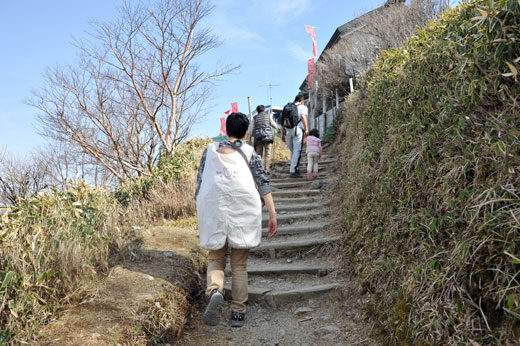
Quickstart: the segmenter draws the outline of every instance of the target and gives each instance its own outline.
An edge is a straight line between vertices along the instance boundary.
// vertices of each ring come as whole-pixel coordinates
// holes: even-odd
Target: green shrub
[[[431,23],[400,49],[386,52],[366,75],[360,91],[351,96],[345,108],[337,144],[344,152],[342,208],[348,258],[353,260],[364,287],[374,294],[375,301],[372,309],[392,344],[455,344],[477,342],[485,344],[516,343],[520,337],[520,221],[520,199],[517,194],[520,183],[520,134],[518,70],[520,66],[520,2],[512,0],[494,1],[475,0],[448,11],[438,20]],[[361,109],[360,115],[350,111],[350,107]]]
[[[335,140],[337,129],[336,130],[337,125],[337,121],[334,119],[330,126],[327,128],[323,137],[324,138],[324,142],[331,143]]]

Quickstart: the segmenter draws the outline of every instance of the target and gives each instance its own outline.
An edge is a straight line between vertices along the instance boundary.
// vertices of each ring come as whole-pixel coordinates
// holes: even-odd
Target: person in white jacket
[[[261,196],[269,213],[268,236],[273,237],[277,231],[276,213],[269,183],[269,178],[262,165],[262,161],[251,146],[240,141],[246,136],[249,123],[247,116],[241,113],[232,113],[226,120],[227,141],[209,144],[202,157],[197,178],[196,199],[201,247],[208,249],[207,287],[206,293],[209,297],[209,302],[204,315],[204,322],[209,325],[218,325],[223,301],[224,275],[227,255],[229,247],[231,256],[232,286],[231,323],[232,327],[241,327],[244,323],[248,294],[247,261],[250,249],[259,245],[261,238]]]

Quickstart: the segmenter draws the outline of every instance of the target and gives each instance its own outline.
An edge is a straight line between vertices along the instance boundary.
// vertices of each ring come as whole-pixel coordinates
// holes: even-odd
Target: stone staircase
[[[303,155],[299,167],[303,178],[291,178],[289,174],[289,162],[284,162],[274,165],[271,176],[271,184],[277,214],[278,228],[277,235],[271,239],[267,238],[268,214],[264,207],[262,244],[251,251],[248,263],[249,285],[249,301],[264,301],[270,306],[274,307],[278,304],[310,297],[337,289],[339,285],[330,274],[334,271],[334,262],[326,256],[320,256],[320,251],[330,245],[339,242],[340,238],[330,227],[330,216],[327,208],[328,196],[322,192],[333,181],[331,177],[336,165],[336,156],[324,150],[323,157],[319,164],[319,177],[312,181],[307,181],[306,176],[307,159]],[[231,294],[231,281],[225,281],[225,293],[228,298]],[[229,266],[226,270],[230,272]]]

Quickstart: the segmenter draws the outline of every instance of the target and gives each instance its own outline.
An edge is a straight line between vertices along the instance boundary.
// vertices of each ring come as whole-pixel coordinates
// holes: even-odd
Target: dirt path
[[[377,345],[371,334],[367,320],[362,308],[364,304],[357,287],[337,265],[339,235],[331,226],[334,210],[330,203],[334,187],[335,155],[326,153],[320,165],[320,176],[315,182],[309,182],[305,179],[293,179],[289,177],[287,163],[276,165],[272,176],[273,194],[278,214],[279,232],[274,239],[264,239],[262,245],[251,253],[248,265],[250,292],[245,326],[241,328],[231,328],[229,298],[224,308],[220,324],[210,328],[201,322],[205,305],[198,306],[185,327],[178,345]],[[306,161],[302,160],[300,171],[306,172]],[[230,284],[226,283],[226,296],[230,295]],[[264,228],[268,216],[264,212]]]

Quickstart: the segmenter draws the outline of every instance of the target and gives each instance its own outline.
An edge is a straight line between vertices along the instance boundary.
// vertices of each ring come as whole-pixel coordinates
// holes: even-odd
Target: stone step
[[[281,180],[283,180],[287,182],[292,181],[305,181],[306,179],[306,170],[301,170],[300,174],[302,178],[292,178],[290,175],[289,169],[288,169],[284,171],[274,171],[274,169],[271,173],[271,179],[269,180],[273,180],[277,182]],[[336,169],[337,168],[323,169],[320,168],[318,174],[318,180],[325,177],[326,176],[330,176]]]
[[[324,151],[322,151],[322,160],[326,161],[330,161],[335,160],[338,158],[338,155],[332,153],[328,153]],[[304,150],[301,155],[300,161],[306,161],[307,159],[307,155],[304,147]],[[276,162],[278,163],[283,162],[287,162],[291,160],[283,160],[285,161]]]
[[[321,162],[325,162],[327,163],[331,162],[335,162],[338,160],[338,156],[336,155],[334,155],[323,153],[322,157],[320,160]],[[276,164],[274,165],[282,164],[286,164],[290,163],[291,160],[289,159],[287,160],[279,161],[273,164]],[[300,159],[300,162],[307,162],[307,155],[303,153]]]
[[[283,224],[289,223],[293,223],[299,221],[311,220],[315,220],[321,217],[325,217],[329,215],[329,213],[326,209],[321,211],[311,211],[303,213],[297,213],[277,214],[277,221],[278,225]],[[269,214],[264,214],[262,221],[262,227],[266,227],[268,223],[269,218]]]
[[[297,179],[299,180],[292,181],[286,182],[288,181],[275,182],[271,182],[270,186],[275,189],[288,189],[299,188],[303,188],[307,187],[312,184],[312,181],[310,181],[302,179]]]
[[[277,167],[273,167],[271,170],[271,174],[277,174],[286,172],[289,173],[291,167],[287,166],[279,166]],[[318,167],[318,171],[321,172],[330,172],[335,170],[337,166],[334,164],[335,165],[330,164],[332,165],[319,165]],[[300,172],[300,174],[308,172],[307,171],[307,165],[300,164],[299,168]]]
[[[314,209],[318,209],[322,207],[322,204],[314,203],[291,204],[288,204],[276,203],[275,206],[278,216],[280,216],[284,215],[289,212],[294,211],[310,210]],[[264,215],[268,215],[267,210],[264,205],[263,212]]]
[[[306,274],[323,276],[333,271],[333,267],[325,265],[304,265],[296,263],[293,264],[290,263],[286,264],[277,264],[255,265],[247,265],[247,271],[249,275],[272,275],[295,274]],[[226,274],[231,274],[231,269],[228,265],[225,270]]]
[[[341,240],[341,236],[336,236],[334,237],[326,237],[306,239],[296,240],[274,241],[268,243],[264,243],[257,247],[250,250],[252,252],[258,252],[274,250],[287,250],[301,248],[323,245],[330,243],[337,242]]]
[[[307,223],[302,225],[293,225],[281,227],[278,228],[276,236],[282,236],[302,234],[306,233],[310,233],[320,231],[327,227],[327,224],[323,223]],[[262,236],[267,238],[268,232],[267,227],[262,230]]]
[[[272,290],[269,288],[260,287],[254,286],[249,286],[248,289],[248,301],[261,301],[265,299],[266,303],[268,299],[266,297],[267,294],[272,294]],[[229,284],[225,284],[224,287],[224,295],[227,300],[231,300],[232,299],[231,292],[231,285]],[[272,301],[272,299],[274,298],[270,297]]]
[[[338,158],[338,156],[334,155],[330,155],[324,154],[320,160],[319,158],[319,162],[328,163],[333,163],[337,162]],[[289,159],[287,160],[279,161],[273,164],[276,165],[282,165],[286,164],[286,165],[290,164],[291,160]],[[300,163],[304,162],[306,163],[308,162],[307,157],[307,155],[302,155],[300,159]]]
[[[313,285],[314,286],[301,287],[296,289],[284,291],[274,291],[271,293],[274,299],[275,304],[278,303],[293,301],[305,299],[321,294],[329,292],[338,289],[342,286],[338,283],[329,283],[331,284]]]
[[[308,184],[313,182],[309,181],[305,178],[307,177],[298,178],[294,178],[290,177],[289,173],[285,172],[281,172],[283,173],[273,173],[270,178],[270,185],[275,184],[296,183],[306,183]],[[326,174],[320,174],[319,172],[318,178],[313,179],[313,181],[321,181],[325,179],[326,178]]]
[[[319,166],[335,165],[337,163],[337,159],[335,159],[323,160],[323,159],[318,161]],[[279,162],[273,165],[273,168],[285,167],[289,167],[290,165],[290,161],[281,161],[283,162]],[[307,166],[307,160],[300,159],[300,166],[303,165]]]
[[[273,191],[272,194],[273,198],[295,197],[310,196],[316,196],[321,194],[321,191],[316,189],[307,189],[303,190],[297,189],[292,189],[294,190],[284,191]]]
[[[340,288],[342,286],[338,283],[329,283],[320,285],[304,286],[297,289],[274,291],[268,288],[253,286],[249,286],[248,291],[248,301],[265,301],[269,306],[274,307],[278,304],[292,301],[305,299],[332,291]],[[231,299],[231,285],[224,285],[224,293],[227,299]]]
[[[290,198],[278,197],[273,199],[276,207],[280,204],[281,205],[301,205],[305,204],[314,203],[321,199],[321,195],[314,195],[316,196],[298,197],[288,197]]]

